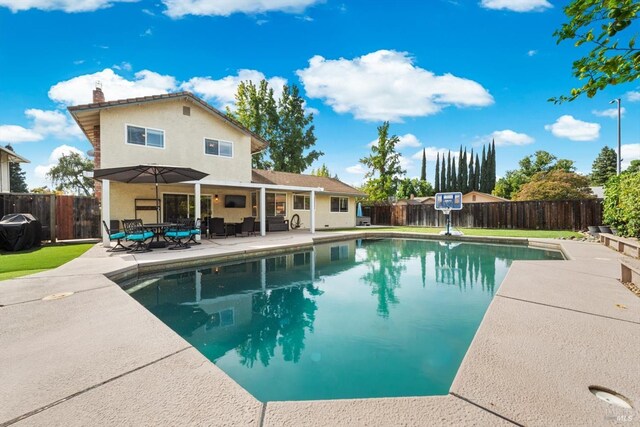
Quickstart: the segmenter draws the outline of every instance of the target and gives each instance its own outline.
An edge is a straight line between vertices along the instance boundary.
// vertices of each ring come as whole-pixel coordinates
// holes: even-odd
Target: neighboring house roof
[[[482,196],[483,198],[490,199],[493,201],[498,202],[506,202],[510,200],[503,198],[490,194],[477,191],[472,191],[463,195],[463,204],[465,199],[474,195]]]
[[[604,199],[604,187],[600,186],[592,186],[590,188],[595,197],[599,199]]]
[[[251,137],[251,153],[260,151],[266,148],[268,142],[249,130],[238,122],[210,105],[190,92],[183,91],[174,93],[133,98],[96,103],[86,104],[68,107],[68,110],[89,140],[93,143],[95,142],[95,136],[94,127],[100,125],[99,113],[101,110],[109,108],[117,108],[137,104],[168,101],[182,98],[191,101],[243,133]]]
[[[31,162],[27,159],[19,155],[13,151],[1,146],[0,147],[0,152],[4,152],[8,154],[9,158],[9,162],[14,163],[29,163]]]
[[[324,188],[324,193],[351,195],[352,196],[364,197],[366,194],[334,178],[316,176],[283,172],[279,172],[267,170],[252,169],[252,182],[259,184],[267,184],[316,188]]]

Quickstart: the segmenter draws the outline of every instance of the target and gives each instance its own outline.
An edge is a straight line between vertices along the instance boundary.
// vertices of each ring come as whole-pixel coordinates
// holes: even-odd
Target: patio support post
[[[260,201],[259,206],[260,216],[259,214],[260,220],[260,235],[265,237],[266,233],[266,187],[260,187]]]
[[[310,231],[313,235],[315,232],[315,192],[316,191],[312,190],[310,196]]]
[[[196,182],[194,191],[195,197],[195,216],[194,221],[198,221],[196,220],[201,219],[201,184]],[[200,233],[195,236],[196,241],[200,241],[201,239]]]
[[[110,181],[106,179],[102,179],[102,194],[101,207],[102,219],[107,225],[107,227],[110,227]],[[107,248],[110,247],[110,240],[109,235],[102,225],[101,225],[103,246]]]

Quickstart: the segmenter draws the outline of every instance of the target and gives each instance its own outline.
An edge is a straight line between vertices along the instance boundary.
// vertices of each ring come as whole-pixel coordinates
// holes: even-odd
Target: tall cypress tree
[[[460,186],[460,191],[464,193],[468,193],[468,173],[467,156],[466,147],[459,161]]]
[[[491,160],[491,166],[490,183],[489,182],[490,191],[488,192],[492,192],[495,188],[496,182],[496,159],[495,140],[492,140],[492,148],[491,153],[492,151]]]
[[[421,176],[421,181],[426,181],[426,152],[424,148],[423,151],[422,161]]]
[[[443,153],[443,155],[441,165],[440,186],[440,192],[446,192],[447,190],[447,172],[445,158]]]
[[[452,160],[452,173],[451,171],[452,179],[452,184],[450,192],[451,191],[459,191],[458,182],[458,175],[456,171],[456,163],[455,156]]]
[[[440,162],[439,153],[437,153],[437,158],[435,167],[435,171],[434,188],[435,192],[438,193],[440,192]]]
[[[480,180],[482,173],[482,167],[479,158],[478,154],[476,152],[475,163],[475,167],[474,186],[474,190],[479,192],[480,188]]]
[[[446,192],[450,192],[452,191],[453,183],[452,172],[451,153],[449,150],[448,154],[447,167]]]
[[[468,175],[468,180],[467,191],[472,191],[476,188],[474,183],[475,175],[474,160],[473,147],[470,153],[468,169],[469,170]]]
[[[454,191],[458,191],[462,192],[464,191],[462,183],[462,166],[462,145],[460,145],[459,154],[457,160],[457,171],[455,179],[456,181],[456,190]]]
[[[487,163],[486,148],[484,145],[483,147],[480,171],[481,170],[480,176],[479,191],[485,193],[486,193],[488,172]]]

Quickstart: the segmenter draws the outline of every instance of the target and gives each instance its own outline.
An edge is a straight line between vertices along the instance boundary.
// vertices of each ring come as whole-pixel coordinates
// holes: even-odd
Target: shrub
[[[605,185],[604,218],[605,223],[616,228],[619,235],[630,237],[640,237],[640,172],[633,173],[624,173],[619,176],[614,176],[609,179]]]
[[[571,172],[556,169],[548,172],[540,172],[535,174],[528,183],[524,184],[514,196],[514,200],[576,200],[593,198],[594,197],[589,188],[589,181],[587,177]]]

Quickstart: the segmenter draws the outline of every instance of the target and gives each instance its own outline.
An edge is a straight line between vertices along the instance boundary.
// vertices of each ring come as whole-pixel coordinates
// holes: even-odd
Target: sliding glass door
[[[165,193],[163,196],[163,220],[166,222],[173,222],[180,218],[193,218],[195,215],[195,199],[194,195],[188,194],[169,194]],[[207,195],[203,195],[201,198],[201,217],[203,218],[211,216],[212,211],[211,196]]]

